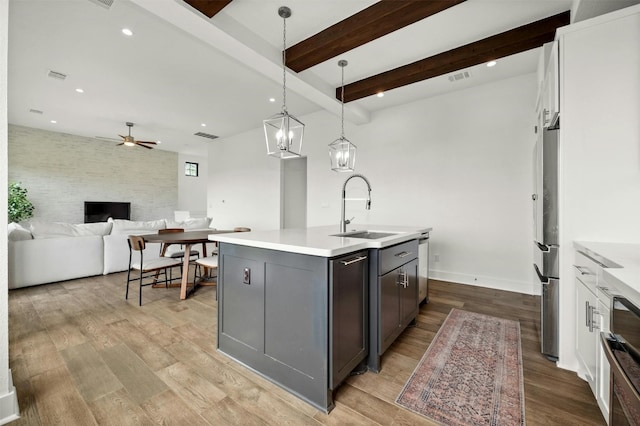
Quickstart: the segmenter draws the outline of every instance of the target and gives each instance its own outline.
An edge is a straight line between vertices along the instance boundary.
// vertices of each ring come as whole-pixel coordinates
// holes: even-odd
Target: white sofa
[[[128,270],[129,260],[129,249],[126,236],[156,233],[159,229],[170,228],[182,228],[186,230],[209,229],[211,218],[195,218],[179,222],[164,219],[143,222],[137,221],[120,220],[91,224],[78,224],[32,222],[24,226],[9,223],[8,234],[8,288],[13,289],[47,283]],[[159,244],[148,244],[145,253],[145,260],[159,257],[160,249]],[[214,248],[212,244],[207,249],[209,253]],[[134,259],[139,257],[139,253],[134,252]],[[200,250],[199,246],[193,248]]]

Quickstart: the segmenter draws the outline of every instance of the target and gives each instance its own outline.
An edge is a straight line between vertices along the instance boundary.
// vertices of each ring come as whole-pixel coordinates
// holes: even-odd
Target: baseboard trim
[[[8,388],[11,390],[6,394],[0,396],[0,425],[6,424],[20,418],[18,402],[16,390],[13,384],[11,371],[9,368],[8,375],[8,381],[9,379]]]
[[[533,283],[529,282],[509,280],[501,278],[480,276],[429,269],[429,278],[439,280],[494,289],[533,295],[540,295],[534,291]]]

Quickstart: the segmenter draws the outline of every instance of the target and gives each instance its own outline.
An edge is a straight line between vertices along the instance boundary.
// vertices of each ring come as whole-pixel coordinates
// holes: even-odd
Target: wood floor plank
[[[391,425],[397,413],[399,407],[391,403],[384,401],[377,397],[352,386],[347,383],[339,387],[336,391],[336,399],[340,399],[341,403],[346,405],[372,421],[384,425]]]
[[[242,407],[230,397],[227,397],[222,400],[213,404],[210,408],[202,412],[201,416],[207,420],[209,424],[213,425],[228,426],[242,425],[245,426],[260,426],[267,425],[267,423],[259,417],[253,414]]]
[[[147,415],[143,409],[135,402],[124,388],[103,396],[88,404],[95,418],[100,425],[115,426],[149,426],[155,424]]]
[[[48,370],[64,366],[64,362],[52,340],[50,335],[45,331],[39,331],[29,335],[23,343],[22,350],[23,358],[30,376],[32,377]]]
[[[176,394],[192,409],[199,414],[211,407],[214,403],[218,402],[227,397],[226,393],[204,378],[195,371],[180,362],[176,363],[157,372],[157,374],[167,385]]]
[[[178,397],[172,390],[168,389],[163,392],[154,396],[142,404],[142,408],[145,412],[152,420],[154,424],[183,426],[181,425],[198,426],[202,425],[205,426],[208,424],[206,420],[187,406],[180,397]]]
[[[146,334],[141,331],[126,320],[121,320],[107,325],[116,335],[119,339],[138,355],[151,370],[156,371],[162,369],[175,363],[176,359],[172,356],[165,349],[148,338]]]
[[[157,394],[164,392],[167,388],[166,384],[154,374],[152,370],[129,348],[124,344],[120,344],[115,346],[103,349],[99,353],[114,374],[124,386],[135,402],[140,404]]]
[[[123,388],[122,384],[111,371],[95,349],[89,342],[75,346],[69,347],[60,352],[75,382],[77,389],[86,402],[91,402],[105,395]]]
[[[58,368],[49,369],[31,378],[32,391],[36,402],[41,422],[46,425],[81,425],[86,426],[98,424],[75,386],[70,374],[66,367],[63,366]]]

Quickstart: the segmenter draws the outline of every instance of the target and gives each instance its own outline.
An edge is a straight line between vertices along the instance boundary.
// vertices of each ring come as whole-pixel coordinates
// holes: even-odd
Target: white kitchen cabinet
[[[576,355],[579,366],[579,373],[589,384],[604,418],[608,421],[609,407],[609,365],[601,345],[600,336],[600,331],[609,331],[610,315],[610,298],[607,286],[603,278],[605,263],[587,253],[577,250],[575,254],[576,319],[577,323],[576,332]]]
[[[640,127],[637,122],[640,115],[640,11],[640,4],[558,29],[560,82],[559,172],[560,277],[569,281],[574,274],[574,255],[573,242],[577,240],[599,240],[625,242],[640,242],[640,166]],[[560,287],[559,367],[574,370],[578,368],[575,337],[581,324],[575,322],[578,316],[575,285]]]
[[[599,333],[593,327],[593,310],[597,308],[597,299],[595,295],[586,284],[576,277],[576,299],[577,321],[576,344],[576,354],[583,374],[590,386],[595,396],[596,392],[596,349],[599,342]]]
[[[596,399],[605,419],[608,421],[609,417],[610,389],[610,367],[609,362],[600,343],[600,339],[597,339],[596,358]],[[610,332],[610,306],[611,300],[606,291],[602,291],[600,285],[597,290],[598,296],[597,321],[600,332]],[[606,288],[606,283],[602,286]]]

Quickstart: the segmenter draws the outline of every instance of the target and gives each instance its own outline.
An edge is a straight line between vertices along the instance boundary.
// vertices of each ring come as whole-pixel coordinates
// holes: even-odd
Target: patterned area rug
[[[453,308],[396,400],[399,405],[444,425],[494,425],[501,426],[525,424],[522,360],[519,322],[460,310]]]

